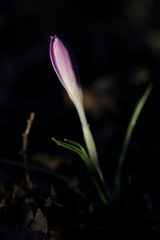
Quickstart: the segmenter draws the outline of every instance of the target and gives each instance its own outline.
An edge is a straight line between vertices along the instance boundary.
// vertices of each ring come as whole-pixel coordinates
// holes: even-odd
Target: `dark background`
[[[150,0],[94,1],[48,0],[44,1],[28,0],[8,0],[0,2],[0,158],[18,159],[22,143],[22,134],[26,126],[26,121],[29,116],[30,112],[34,111],[36,115],[30,136],[29,154],[47,153],[54,154],[61,151],[51,140],[52,136],[63,139],[65,137],[84,143],[79,121],[75,110],[67,97],[52,68],[49,57],[49,47],[50,35],[56,34],[63,37],[70,46],[75,55],[80,73],[81,83],[84,90],[84,101],[89,122],[97,145],[103,168],[107,173],[112,175],[112,171],[119,156],[127,124],[136,103],[144,91],[149,82],[153,81],[155,85],[153,92],[147,103],[135,130],[129,151],[130,163],[141,165],[158,172],[160,152],[159,135],[159,80],[160,72],[159,68],[160,54],[160,0]]]

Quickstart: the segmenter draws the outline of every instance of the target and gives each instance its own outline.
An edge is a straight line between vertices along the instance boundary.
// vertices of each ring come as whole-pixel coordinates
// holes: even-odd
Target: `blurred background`
[[[159,136],[160,124],[159,109],[160,97],[159,93],[160,59],[160,0],[128,0],[96,1],[48,0],[44,1],[38,0],[7,0],[1,1],[0,8],[0,159],[15,159],[20,157],[19,152],[22,147],[22,134],[26,127],[26,122],[31,112],[35,112],[35,119],[30,134],[28,150],[29,156],[50,155],[54,156],[62,151],[51,140],[52,136],[62,139],[66,137],[84,144],[81,129],[77,114],[53,70],[49,58],[49,46],[50,36],[56,34],[62,37],[70,46],[75,56],[80,74],[81,84],[84,91],[84,102],[89,123],[95,139],[103,168],[110,181],[114,177],[112,173],[118,160],[128,122],[135,105],[143,93],[149,82],[154,82],[155,86],[135,129],[128,154],[129,165],[138,167],[140,175],[149,175],[160,176],[158,171],[160,153]]]

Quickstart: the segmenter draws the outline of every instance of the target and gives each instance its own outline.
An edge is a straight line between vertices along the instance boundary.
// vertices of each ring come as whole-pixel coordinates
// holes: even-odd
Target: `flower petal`
[[[75,99],[82,99],[82,93],[80,87],[76,78],[76,75],[74,69],[69,52],[68,51],[68,50],[61,40],[56,36],[52,36],[50,42],[50,57],[52,65],[59,79],[66,90],[70,97],[73,102],[77,100]]]

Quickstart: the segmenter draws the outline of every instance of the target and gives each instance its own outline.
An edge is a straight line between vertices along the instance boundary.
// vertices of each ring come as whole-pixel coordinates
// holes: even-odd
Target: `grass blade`
[[[86,164],[87,168],[91,174],[91,178],[97,192],[100,198],[103,203],[103,204],[107,205],[108,203],[108,196],[107,191],[105,187],[104,182],[102,181],[100,176],[99,175],[99,171],[98,173],[97,169],[86,152],[85,150],[79,143],[66,139],[64,141],[58,140],[54,138],[51,139],[56,143],[56,144],[72,151],[78,154],[84,162]]]
[[[135,127],[138,119],[140,115],[151,92],[153,88],[153,83],[152,83],[148,85],[144,93],[138,102],[134,110],[130,120],[128,126],[125,136],[123,145],[118,164],[116,176],[115,181],[114,190],[115,202],[117,207],[119,206],[120,202],[121,183],[121,179],[122,169],[125,161],[126,155],[131,138]]]

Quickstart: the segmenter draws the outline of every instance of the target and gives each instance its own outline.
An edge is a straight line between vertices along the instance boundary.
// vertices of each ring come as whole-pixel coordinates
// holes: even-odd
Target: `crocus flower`
[[[79,116],[81,122],[83,134],[87,149],[91,160],[99,173],[99,174],[102,180],[103,178],[102,174],[99,167],[99,166],[96,148],[88,123],[86,117],[83,104],[83,96],[82,91],[80,87],[79,82],[76,76],[75,71],[71,57],[68,50],[60,38],[56,36],[51,36],[50,41],[50,57],[52,65],[61,83],[67,92],[70,98],[75,106]]]
[[[66,90],[70,98],[73,102],[75,104],[80,104],[82,101],[82,92],[78,82],[77,79],[73,66],[73,64],[71,58],[67,49],[61,40],[56,36],[51,36],[50,39],[50,57],[52,64],[53,67],[57,75],[63,86]]]

